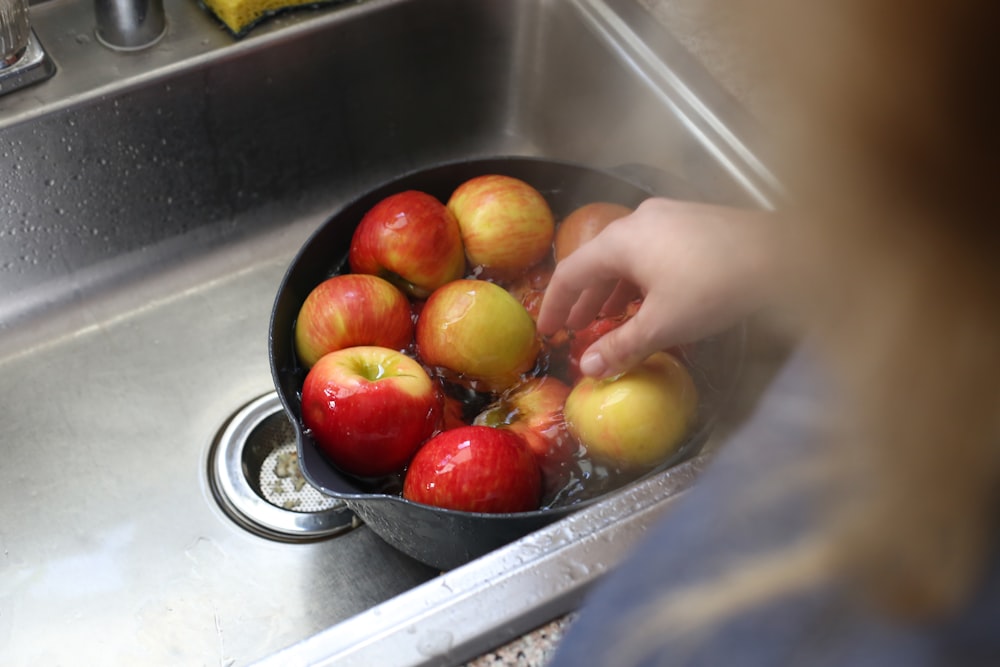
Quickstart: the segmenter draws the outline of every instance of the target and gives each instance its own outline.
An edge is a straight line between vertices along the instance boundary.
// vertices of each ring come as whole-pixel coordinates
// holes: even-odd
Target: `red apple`
[[[466,181],[453,192],[447,205],[458,221],[467,258],[472,266],[483,270],[483,277],[501,279],[513,279],[549,254],[554,232],[554,219],[546,200],[535,188],[516,178],[500,175],[484,175]]]
[[[567,449],[572,449],[563,416],[563,407],[571,389],[558,379],[547,376],[532,378],[508,391],[475,418],[474,424],[508,429],[521,435],[539,459],[551,456],[564,456]]]
[[[569,377],[572,382],[579,380],[582,376],[579,366],[580,359],[589,347],[604,335],[620,326],[634,316],[641,304],[640,299],[629,303],[624,312],[613,316],[601,316],[595,319],[584,328],[570,333],[570,338],[568,358]]]
[[[541,495],[541,473],[532,453],[521,437],[511,431],[480,426],[466,426],[440,433],[422,446],[412,460],[404,480],[403,497],[411,501],[448,509],[472,512],[495,513],[523,512],[538,509]]]
[[[586,447],[588,454],[596,460],[627,469],[650,468],[664,461],[677,450],[694,421],[697,403],[697,390],[689,373],[675,357],[665,352],[657,352],[638,366],[621,375],[602,380],[586,377],[577,382],[566,401],[564,412],[569,431]]]
[[[621,205],[603,202],[595,202],[583,206],[570,213],[560,224],[555,232],[554,249],[555,260],[559,262],[578,248],[582,244],[592,239],[611,222],[630,214],[633,210]]]
[[[486,281],[465,279],[452,282],[438,289],[427,299],[416,325],[417,352],[426,364],[437,369],[449,380],[484,391],[501,391],[511,386],[534,367],[539,348],[534,322],[522,305],[502,287]]]
[[[536,322],[543,297],[554,270],[553,264],[549,261],[544,261],[535,265],[506,285],[509,292],[522,304]]]
[[[378,476],[398,471],[407,464],[419,446],[432,435],[439,421],[440,395],[435,385],[417,361],[395,350],[372,346],[345,348],[325,355],[309,371],[303,385],[301,405],[303,422],[322,452],[338,467],[351,474],[362,476]]]
[[[448,430],[468,425],[464,418],[464,403],[460,400],[446,394],[442,391],[442,412],[440,426],[440,431]]]
[[[295,344],[299,359],[308,369],[325,354],[344,348],[365,345],[372,345],[401,350],[409,346],[413,338],[413,323],[409,302],[405,295],[388,282],[376,276],[360,274],[347,274],[333,277],[321,283],[308,295],[300,309],[295,326]]]
[[[418,298],[425,297],[438,287],[465,274],[465,257],[458,223],[452,214],[440,201],[428,194],[417,191],[406,191],[385,198],[365,214],[354,233],[349,252],[349,261],[352,272],[378,275],[390,281],[409,295]]]

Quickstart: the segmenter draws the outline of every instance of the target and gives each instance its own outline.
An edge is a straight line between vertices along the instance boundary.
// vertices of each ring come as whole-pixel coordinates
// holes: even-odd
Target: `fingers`
[[[545,291],[537,320],[537,327],[539,332],[544,335],[551,335],[560,329],[565,323],[572,308],[583,289],[561,278],[558,265]]]
[[[653,353],[665,348],[656,335],[656,329],[651,327],[641,307],[639,312],[631,319],[603,336],[586,350],[580,360],[580,370],[585,375],[597,378],[609,377],[628,370],[641,362]]]
[[[614,280],[609,280],[597,284],[583,291],[570,311],[565,323],[568,329],[579,329],[585,327],[598,316],[607,300],[613,294],[617,287],[618,281]]]
[[[620,279],[629,277],[629,254],[618,249],[614,230],[617,221],[604,230],[594,239],[582,245],[568,257],[558,263],[544,295],[537,322],[539,331],[545,335],[552,334],[564,325],[572,328],[585,326],[599,313],[606,302],[615,292]]]
[[[631,283],[626,281],[619,281],[614,290],[604,303],[600,311],[600,315],[612,317],[624,313],[629,303],[643,296],[642,291],[637,287]]]
[[[592,309],[596,313],[613,290],[618,278],[612,276],[605,276],[606,268],[601,266],[601,257],[599,253],[588,252],[588,244],[584,244],[569,257],[558,263],[543,297],[537,322],[538,330],[545,335],[552,334],[566,324],[572,313],[574,320],[582,318],[586,312]],[[595,295],[604,297],[596,301]],[[576,308],[582,297],[580,308]],[[597,290],[585,296],[591,290]]]

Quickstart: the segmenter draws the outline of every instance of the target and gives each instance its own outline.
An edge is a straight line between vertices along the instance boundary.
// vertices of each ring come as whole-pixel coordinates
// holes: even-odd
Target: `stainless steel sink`
[[[565,611],[693,477],[697,459],[444,576],[395,552],[363,526],[332,538],[295,542],[262,536],[239,525],[216,502],[208,476],[210,451],[231,414],[272,389],[265,351],[268,315],[282,272],[307,235],[348,197],[402,172],[447,160],[502,154],[537,155],[608,167],[631,165],[634,176],[669,171],[713,201],[767,206],[775,188],[750,141],[752,126],[731,101],[639,6],[628,0],[387,0],[281,16],[236,42],[190,0],[167,0],[168,35],[152,49],[136,53],[113,53],[93,40],[91,2],[51,0],[31,8],[36,33],[59,69],[53,79],[0,99],[0,380],[0,508],[0,663],[7,665],[242,665],[266,658],[276,664],[384,664],[457,663]]]

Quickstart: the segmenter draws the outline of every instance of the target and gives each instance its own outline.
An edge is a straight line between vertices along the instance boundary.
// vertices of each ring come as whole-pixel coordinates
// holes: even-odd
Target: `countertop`
[[[733,13],[713,2],[711,20],[705,11],[709,3],[705,0],[636,0],[651,11],[658,21],[668,28],[683,46],[696,57],[711,75],[717,81],[746,108],[752,112],[759,105],[743,63],[727,36],[740,29],[738,20]],[[494,651],[467,663],[464,667],[544,667],[551,659],[563,635],[577,614],[570,613],[551,622]]]

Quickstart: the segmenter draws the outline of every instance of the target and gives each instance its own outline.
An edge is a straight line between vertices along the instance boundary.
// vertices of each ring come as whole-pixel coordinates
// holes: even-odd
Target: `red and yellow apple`
[[[475,268],[481,268],[483,277],[506,280],[514,278],[549,254],[554,233],[554,219],[546,200],[535,188],[521,180],[508,176],[492,174],[473,178],[460,185],[452,194],[447,205],[458,221],[468,262]]]
[[[566,455],[564,450],[571,449],[563,415],[563,407],[571,389],[555,377],[545,376],[530,379],[506,392],[476,417],[473,424],[499,428],[505,428],[521,435],[538,458]]]
[[[569,431],[585,446],[592,459],[626,469],[640,469],[654,467],[676,452],[696,418],[697,390],[689,372],[673,355],[658,351],[636,367],[618,376],[601,380],[585,377],[576,384],[567,399],[564,414]]]
[[[487,281],[463,279],[451,282],[435,291],[424,304],[416,325],[416,342],[419,356],[429,366],[439,369],[448,380],[484,391],[498,392],[510,387],[534,367],[539,348],[534,321],[521,304],[503,288]]]
[[[354,233],[349,252],[349,262],[352,272],[377,275],[387,279],[409,295],[418,298],[426,297],[435,289],[465,274],[465,256],[458,223],[452,213],[439,201],[431,195],[417,191],[406,191],[384,198],[365,214]]]
[[[541,496],[541,473],[533,454],[521,437],[512,431],[481,426],[467,426],[440,433],[425,443],[413,457],[404,480],[403,497],[411,501],[453,510],[489,513],[523,512],[538,509]]]
[[[337,467],[353,475],[371,477],[397,472],[407,464],[420,445],[432,435],[439,422],[441,396],[434,383],[417,361],[395,350],[372,345],[341,349],[323,356],[308,373],[303,384],[301,404],[303,422],[320,449]]]
[[[409,346],[413,339],[413,321],[409,302],[405,295],[391,284],[377,276],[361,274],[348,274],[333,277],[321,283],[308,295],[300,309],[295,326],[295,347],[300,360],[308,369],[326,354],[340,349],[364,345],[372,345],[401,350]]]
[[[570,213],[559,225],[555,232],[554,247],[555,260],[559,262],[573,252],[581,245],[593,238],[610,223],[632,213],[632,209],[618,204],[602,202],[594,202],[583,206]]]
[[[589,347],[604,335],[617,328],[633,317],[641,305],[641,300],[634,300],[627,305],[625,311],[619,314],[610,316],[600,316],[594,319],[584,328],[569,333],[568,360],[568,371],[569,379],[574,383],[582,377],[579,365],[580,359]]]
[[[537,321],[537,317],[545,291],[551,279],[555,266],[549,261],[542,261],[529,268],[521,275],[506,284],[507,289],[527,310],[533,319]]]

